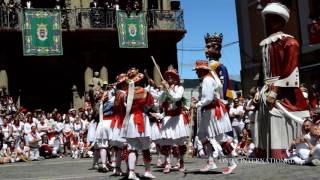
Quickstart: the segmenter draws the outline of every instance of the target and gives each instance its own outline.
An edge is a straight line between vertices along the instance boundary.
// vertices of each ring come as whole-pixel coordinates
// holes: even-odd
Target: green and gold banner
[[[52,9],[53,10],[35,9],[25,9],[23,14],[22,23],[23,50],[24,56],[52,56],[63,55],[62,41],[61,24],[61,15],[60,10]]]
[[[148,48],[147,28],[146,19],[144,13],[140,13],[132,12],[129,17],[127,13],[122,11],[118,11],[117,14],[117,26],[118,30],[119,46],[121,48]]]

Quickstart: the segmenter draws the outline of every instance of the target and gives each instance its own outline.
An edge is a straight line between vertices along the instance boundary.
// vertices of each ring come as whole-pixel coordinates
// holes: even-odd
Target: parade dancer
[[[165,167],[163,171],[165,173],[169,173],[171,168],[171,164],[170,159],[171,154],[178,158],[178,164],[176,168],[183,172],[185,171],[184,162],[184,156],[187,150],[186,146],[188,137],[188,122],[185,122],[183,111],[183,98],[184,88],[180,84],[180,78],[177,70],[172,67],[174,66],[169,66],[167,71],[163,74],[165,79],[162,83],[164,87],[164,91],[161,96],[160,99],[161,106],[164,110],[163,117],[158,117],[163,119],[163,123],[161,135],[163,140],[162,145],[162,152],[165,156]]]
[[[143,81],[144,75],[139,73],[137,69],[131,68],[128,72],[129,84],[128,95],[127,99],[126,116],[128,117],[124,122],[124,126],[121,131],[122,137],[126,138],[128,145],[129,155],[128,159],[129,169],[129,174],[128,179],[139,179],[135,173],[135,167],[137,158],[136,154],[138,150],[142,150],[145,169],[144,177],[149,178],[156,178],[152,175],[150,166],[151,160],[151,156],[149,148],[151,141],[151,129],[149,120],[148,116],[144,113],[145,109],[152,107],[154,101],[152,96],[144,88],[140,86],[142,79]]]
[[[109,95],[108,91],[104,91],[106,92],[103,92],[102,96],[99,102],[100,103],[99,108],[99,121],[96,132],[96,139],[98,146],[100,149],[100,156],[102,164],[101,171],[104,172],[110,171],[109,170],[107,166],[108,164],[108,160],[109,146],[109,141],[112,137],[112,133],[111,124],[113,116],[112,107],[104,110],[103,107],[110,106],[112,106],[114,99],[115,98],[111,96],[107,96]]]
[[[161,144],[161,130],[162,124],[160,119],[154,114],[156,113],[160,113],[160,105],[159,98],[163,91],[162,92],[162,88],[157,86],[152,79],[150,79],[147,75],[147,72],[145,71],[146,76],[147,76],[149,85],[145,88],[153,97],[154,99],[154,104],[152,108],[150,109],[148,113],[150,121],[151,127],[151,139],[155,146],[155,152],[157,155],[157,162],[156,166],[159,167],[163,166],[162,165],[162,162],[160,158]]]
[[[127,163],[128,159],[128,155],[127,144],[125,139],[121,137],[121,130],[123,126],[123,122],[126,114],[126,106],[125,106],[127,94],[127,84],[128,78],[126,74],[124,73],[120,73],[116,78],[117,82],[116,83],[116,88],[114,105],[113,109],[114,113],[114,117],[111,126],[113,133],[112,138],[110,142],[110,144],[112,147],[112,161],[115,162],[115,168],[113,172],[116,175],[122,175],[121,164],[122,160],[126,161]]]
[[[257,146],[261,153],[260,155],[280,159],[287,158],[286,150],[289,146],[289,143],[293,140],[300,134],[301,124],[303,123],[303,119],[309,117],[309,113],[308,106],[299,87],[299,76],[298,63],[299,45],[297,40],[292,36],[282,32],[289,19],[289,11],[286,6],[279,3],[270,3],[262,10],[262,14],[265,21],[267,37],[261,42],[263,62],[262,64],[263,72],[260,76],[261,80],[264,80],[264,85],[260,93],[260,104],[257,123],[257,130],[258,138],[255,138]]]
[[[200,93],[200,98],[198,102],[193,102],[192,108],[197,108],[197,120],[199,125],[197,134],[198,138],[205,149],[205,150],[208,155],[208,161],[206,166],[200,170],[204,172],[214,169],[218,168],[214,162],[213,150],[218,151],[222,150],[224,154],[228,159],[228,167],[224,170],[223,174],[228,174],[232,172],[237,166],[232,155],[233,147],[231,146],[232,138],[226,135],[226,133],[232,131],[232,128],[225,105],[218,98],[219,94],[218,90],[221,85],[218,76],[210,69],[208,65],[208,61],[202,60],[196,60],[196,66],[194,69],[198,76],[202,80],[199,95]],[[200,149],[200,151],[204,151],[204,150]]]

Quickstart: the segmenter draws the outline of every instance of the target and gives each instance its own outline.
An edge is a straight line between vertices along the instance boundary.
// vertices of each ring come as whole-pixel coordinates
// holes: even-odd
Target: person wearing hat
[[[196,65],[194,69],[196,73],[201,80],[199,96],[201,98],[197,101],[193,99],[192,107],[197,109],[197,117],[198,127],[197,138],[201,141],[198,145],[199,154],[203,155],[205,150],[208,156],[208,160],[207,165],[199,171],[205,172],[218,168],[214,162],[214,153],[223,151],[224,155],[228,158],[228,167],[224,170],[223,174],[229,174],[236,168],[236,164],[232,153],[233,147],[231,146],[232,138],[226,135],[226,133],[231,132],[232,128],[228,114],[225,106],[216,95],[217,88],[219,79],[215,78],[210,69],[208,65],[208,61],[204,60],[197,60]]]
[[[162,144],[161,151],[165,158],[165,166],[163,170],[164,173],[169,173],[171,168],[170,156],[172,155],[178,158],[178,163],[176,167],[181,172],[185,172],[184,161],[184,156],[187,150],[186,144],[189,135],[187,122],[184,121],[183,112],[183,98],[184,88],[180,84],[180,78],[178,73],[176,69],[175,70],[171,64],[167,70],[164,74],[164,79],[165,79],[162,83],[164,90],[162,94],[159,99],[161,107],[164,113],[154,117],[158,119],[162,119],[161,138],[162,139],[161,146]]]
[[[299,51],[299,43],[293,36],[286,34],[283,31],[286,24],[289,20],[290,14],[287,7],[279,3],[268,3],[261,12],[266,26],[266,32],[268,37],[261,41],[260,45],[262,49],[262,56],[263,60],[262,64],[263,72],[259,77],[264,81],[264,85],[261,90],[260,105],[257,124],[258,138],[255,138],[260,154],[265,156],[280,159],[288,158],[287,157],[286,149],[289,147],[289,143],[298,135],[301,128],[299,124],[293,122],[294,119],[287,118],[288,114],[304,119],[310,116],[307,104],[299,87],[299,72],[298,67],[299,61],[298,57]],[[282,106],[289,113],[284,116],[284,111],[277,108]]]
[[[123,137],[127,140],[129,153],[128,157],[129,173],[128,179],[139,179],[135,173],[135,166],[137,158],[136,154],[138,150],[142,151],[145,169],[144,177],[152,179],[156,177],[152,175],[151,170],[151,156],[149,147],[151,143],[151,129],[150,122],[148,117],[144,111],[149,109],[153,106],[154,100],[151,94],[144,89],[141,85],[144,78],[144,75],[135,68],[130,68],[127,73],[129,80],[127,107],[131,105],[131,109],[128,115],[129,119],[125,119],[125,124],[122,129],[121,133]],[[131,93],[133,93],[133,99],[130,103]],[[132,86],[134,82],[134,89]]]
[[[110,141],[110,145],[112,146],[111,154],[112,156],[111,158],[112,164],[115,168],[113,173],[116,175],[122,175],[121,164],[122,160],[126,161],[127,163],[128,159],[128,153],[126,139],[122,138],[121,135],[121,131],[123,126],[123,122],[126,114],[126,103],[128,84],[127,85],[128,77],[126,73],[120,73],[116,78],[116,88],[114,104],[113,111],[114,117],[110,126],[112,130],[112,137]]]
[[[221,52],[223,36],[222,33],[215,33],[211,36],[208,32],[205,37],[204,36],[206,45],[205,50],[206,57],[208,58],[209,62],[209,66],[213,72],[214,70],[219,77],[219,78],[222,84],[222,88],[223,90],[221,99],[228,100],[233,99],[233,93],[231,85],[231,81],[230,81],[228,72],[227,67],[222,64],[220,60],[221,56]]]

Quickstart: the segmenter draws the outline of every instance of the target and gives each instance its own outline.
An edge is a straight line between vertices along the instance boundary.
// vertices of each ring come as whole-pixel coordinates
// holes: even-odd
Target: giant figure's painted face
[[[214,42],[208,42],[206,45],[205,49],[205,53],[207,58],[212,59],[218,60],[221,56],[221,45]]]

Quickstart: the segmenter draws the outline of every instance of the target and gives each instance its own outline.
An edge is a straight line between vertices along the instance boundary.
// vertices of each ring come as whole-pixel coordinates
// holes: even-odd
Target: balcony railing
[[[115,10],[99,8],[78,8],[76,9],[61,9],[61,21],[62,29],[73,30],[81,29],[102,28],[116,28],[116,12]],[[144,11],[149,29],[173,30],[184,29],[183,10],[171,11],[173,10],[147,10],[149,11]],[[0,28],[5,28],[21,30],[22,9],[14,9],[10,8],[0,7]]]

